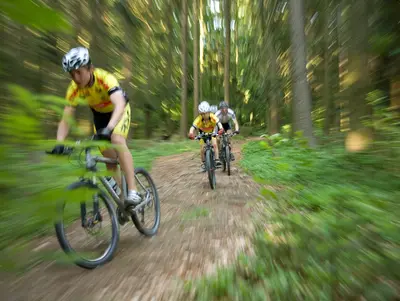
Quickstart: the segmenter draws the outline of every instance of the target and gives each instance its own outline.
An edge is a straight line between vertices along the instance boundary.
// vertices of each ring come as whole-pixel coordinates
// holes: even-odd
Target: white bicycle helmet
[[[210,112],[210,108],[211,110],[209,103],[207,101],[203,101],[199,104],[198,109],[199,113],[206,113]]]
[[[73,70],[75,70],[90,63],[90,61],[89,52],[87,48],[83,47],[75,47],[77,48],[72,48],[69,52],[65,54],[62,60],[62,65],[65,72],[69,72]]]
[[[215,105],[211,105],[210,107],[210,111],[214,114],[218,111],[218,107]]]

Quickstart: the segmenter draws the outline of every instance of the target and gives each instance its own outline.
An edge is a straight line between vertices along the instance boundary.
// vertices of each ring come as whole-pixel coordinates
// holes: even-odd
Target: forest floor
[[[200,172],[199,157],[198,152],[190,152],[159,158],[154,162],[151,174],[157,186],[161,204],[161,223],[158,234],[150,238],[145,237],[138,232],[132,223],[128,223],[121,227],[120,243],[112,261],[103,266],[93,270],[86,270],[73,265],[60,264],[54,261],[43,262],[21,275],[2,274],[0,285],[2,300],[17,301],[51,301],[82,300],[86,301],[103,300],[109,301],[114,300],[144,301],[149,300],[184,300],[183,291],[185,281],[215,272],[217,267],[232,263],[240,250],[248,250],[252,224],[250,216],[251,208],[247,204],[255,200],[259,193],[259,187],[250,176],[241,171],[238,167],[241,145],[246,141],[236,141],[233,148],[237,160],[233,163],[231,176],[217,169],[217,190],[211,191],[208,181],[207,174]],[[55,237],[43,239],[33,251],[44,250],[55,252],[61,252]]]

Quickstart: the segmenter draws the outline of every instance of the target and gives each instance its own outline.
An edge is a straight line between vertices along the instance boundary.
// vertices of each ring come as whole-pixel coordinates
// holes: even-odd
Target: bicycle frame
[[[86,170],[94,172],[98,171],[96,165],[97,163],[112,164],[119,165],[119,161],[116,159],[112,159],[104,157],[94,156],[91,155],[91,147],[87,147],[85,150]],[[104,176],[100,176],[94,175],[90,181],[95,185],[97,185],[97,178],[104,185],[107,191],[113,199],[117,204],[120,209],[124,210],[124,204],[123,199],[120,198],[116,193],[107,180]],[[125,176],[120,169],[122,197],[125,197],[127,194],[127,188],[125,184]]]
[[[237,134],[233,133],[229,133],[231,134],[225,133],[223,133],[222,136],[222,138],[220,152],[222,152],[222,151],[224,148],[229,146],[229,138],[234,136]]]
[[[103,184],[109,194],[115,202],[120,210],[120,212],[124,214],[125,217],[128,217],[125,206],[124,200],[128,192],[128,188],[125,179],[124,173],[120,169],[121,187],[122,192],[121,197],[116,193],[106,178],[107,177],[94,175],[91,179],[86,179],[94,185],[97,185],[97,178]],[[98,170],[96,166],[97,163],[112,164],[119,165],[118,159],[112,159],[104,157],[94,156],[91,155],[91,147],[86,147],[85,150],[86,170],[94,172]],[[143,207],[148,204],[150,200],[149,193],[140,180],[134,175],[136,179],[139,183],[141,187],[145,189],[146,193],[145,200],[132,210],[136,212]],[[84,203],[81,207],[82,213],[82,222],[84,221],[86,214],[86,209]],[[98,205],[97,197],[95,194],[94,205],[94,212],[97,213]],[[82,176],[80,180],[85,181],[85,180]]]
[[[196,140],[204,139],[202,140],[206,143],[204,151],[205,154],[206,149],[211,149],[212,152],[215,153],[214,148],[211,142],[211,140],[213,137],[217,137],[218,135],[214,133],[202,133],[195,137],[195,141]]]

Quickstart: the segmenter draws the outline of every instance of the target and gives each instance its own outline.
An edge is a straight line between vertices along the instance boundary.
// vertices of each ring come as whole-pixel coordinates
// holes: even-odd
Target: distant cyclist
[[[215,114],[221,123],[223,127],[225,132],[230,133],[232,133],[230,122],[232,120],[235,126],[235,133],[239,134],[239,126],[235,113],[231,108],[230,110],[228,103],[224,102],[226,101],[221,101],[219,105],[219,109]],[[231,160],[234,161],[235,159],[233,154],[231,151]],[[220,139],[217,139],[218,151],[219,149]],[[229,145],[231,149],[231,142],[229,138]],[[216,127],[215,130],[217,130]]]
[[[189,139],[195,139],[194,131],[198,130],[199,132],[212,133],[215,127],[219,129],[217,131],[219,135],[223,133],[223,128],[217,117],[211,112],[211,107],[208,102],[203,101],[199,104],[198,109],[199,115],[197,116],[192,125],[189,132]],[[200,150],[202,163],[201,168],[203,172],[206,170],[205,167],[204,140],[200,140],[200,146],[201,144]],[[215,152],[215,161],[217,166],[221,166],[221,162],[219,160],[219,154],[217,150],[217,143],[215,138],[213,136],[212,142]]]
[[[210,106],[211,112],[211,113],[216,114],[216,113],[218,110],[218,106],[214,105],[212,105]]]

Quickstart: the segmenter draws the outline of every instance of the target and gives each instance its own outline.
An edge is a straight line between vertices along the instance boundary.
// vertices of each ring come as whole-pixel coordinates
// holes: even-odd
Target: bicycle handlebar
[[[236,132],[230,133],[229,134],[225,132],[221,135],[231,136],[230,137],[237,135],[237,133]]]
[[[229,134],[226,132],[225,132],[221,135],[215,134],[217,133],[211,132],[213,133],[202,133],[198,135],[193,139],[195,140],[199,140],[205,137],[209,137],[210,136],[214,137],[226,135],[226,136],[230,136],[231,137],[237,135],[237,132],[234,132]]]
[[[208,136],[215,137],[219,135],[213,132],[211,133],[202,133],[198,135],[193,139],[195,140],[199,140],[205,137],[210,137]]]
[[[74,148],[73,146],[64,146],[64,151],[60,154],[53,153],[53,151],[45,151],[46,154],[53,155],[69,155],[73,152]],[[98,135],[94,134],[92,135],[86,139],[84,140],[89,141],[96,141],[103,140],[98,137]],[[83,140],[76,140],[75,143],[75,145],[79,145]],[[90,147],[86,146],[85,149],[89,149]]]

